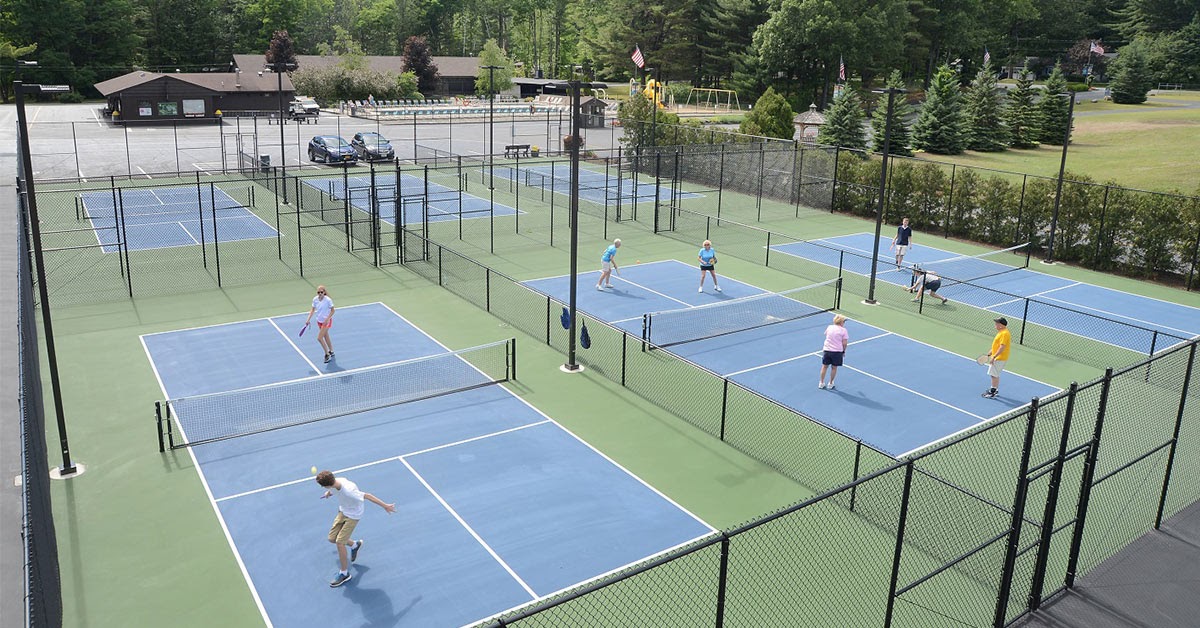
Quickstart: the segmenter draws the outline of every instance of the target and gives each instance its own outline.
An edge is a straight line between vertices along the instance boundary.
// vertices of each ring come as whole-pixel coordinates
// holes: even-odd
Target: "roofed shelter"
[[[97,84],[96,88],[107,100],[109,109],[114,115],[114,121],[128,123],[161,123],[183,121],[213,121],[218,120],[217,111],[227,114],[250,111],[279,112],[279,77],[270,72],[158,73],[147,71],[135,71]],[[283,102],[290,102],[294,95],[294,88],[289,77],[285,73],[282,77]]]
[[[438,69],[438,86],[433,94],[425,94],[426,96],[439,95],[467,95],[475,93],[475,81],[479,73],[479,57],[454,57],[432,56],[431,61]],[[403,57],[395,56],[370,55],[362,57],[367,68],[373,71],[398,75],[404,72]],[[300,69],[332,67],[342,62],[342,57],[334,55],[296,55],[296,62]],[[263,69],[265,62],[263,54],[234,54],[233,59],[234,65],[245,73]]]

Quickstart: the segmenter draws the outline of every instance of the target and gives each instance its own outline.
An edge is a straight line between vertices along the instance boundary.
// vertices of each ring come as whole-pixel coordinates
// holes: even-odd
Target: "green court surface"
[[[158,452],[152,406],[162,395],[139,338],[143,334],[306,311],[316,284],[328,286],[337,306],[381,301],[454,350],[516,336],[520,350],[519,378],[508,388],[711,525],[727,529],[830,488],[821,479],[790,478],[745,455],[598,373],[562,374],[564,354],[400,265],[377,268],[327,238],[315,266],[300,279],[291,265],[274,257],[273,245],[247,244],[242,252],[248,269],[260,253],[274,280],[264,283],[245,281],[219,289],[197,281],[193,289],[166,295],[177,271],[168,264],[148,262],[134,269],[164,287],[161,295],[75,299],[54,308],[56,338],[73,458],[88,465],[86,475],[54,485],[54,504],[64,590],[65,626],[240,626],[261,624],[260,614],[186,451]],[[877,625],[871,593],[887,582],[893,532],[867,518],[848,528],[835,500],[747,534],[733,548],[742,569],[769,564],[779,580],[826,582],[844,591],[862,590],[860,614],[846,608],[847,625]],[[430,224],[429,237],[519,281],[569,272],[568,231],[559,223],[550,247],[549,193],[508,189],[497,183],[495,200],[528,213],[494,219]],[[579,269],[594,270],[600,252],[612,237],[624,240],[619,260],[625,266],[670,259],[693,263],[698,246],[651,233],[644,221],[613,223],[596,217],[604,208],[593,203],[580,218]],[[850,317],[970,357],[986,349],[995,330],[954,326],[896,308],[863,305],[859,295],[845,294],[841,311]],[[868,221],[765,200],[759,209],[752,198],[725,193],[721,216],[808,239],[872,230]],[[1095,378],[1101,370],[1034,347],[1017,346],[1009,369],[1058,387]],[[1035,270],[1200,308],[1200,295],[1055,264]],[[771,290],[785,290],[833,276],[804,278],[729,255],[721,259],[720,274]],[[768,578],[742,592],[742,603],[795,605],[801,616],[821,617],[820,601],[780,600]],[[825,535],[841,562],[829,563],[828,554],[777,556],[773,544],[805,535]],[[941,591],[958,591],[964,607],[982,603],[993,593],[956,569],[942,575]],[[918,233],[915,242],[966,254],[985,252],[982,247]],[[658,572],[622,583],[621,588],[651,598],[661,594]],[[323,549],[326,520],[278,522],[279,527],[310,527],[315,552]],[[918,544],[909,555],[908,569],[936,569],[944,557],[926,555]],[[713,547],[685,559],[701,572],[712,568]],[[582,622],[586,617],[551,613],[535,626]],[[672,395],[686,397],[695,391],[666,376],[660,385]],[[679,200],[682,207],[713,208],[710,195]],[[275,198],[260,186],[254,210],[274,208]],[[392,533],[405,534],[404,505],[399,503]],[[565,216],[566,196],[554,200],[556,216]],[[95,287],[94,291],[120,290],[118,283]],[[842,579],[847,570],[861,573],[853,582]],[[296,461],[296,472],[307,471],[310,461]],[[811,451],[819,464],[829,452]]]

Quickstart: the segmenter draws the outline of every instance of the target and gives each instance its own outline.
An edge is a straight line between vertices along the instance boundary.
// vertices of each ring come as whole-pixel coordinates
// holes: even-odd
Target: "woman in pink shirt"
[[[835,380],[838,368],[843,363],[844,355],[849,343],[848,333],[844,326],[846,320],[845,316],[838,314],[833,318],[833,323],[826,328],[823,350],[822,366],[820,372],[819,388],[833,390],[835,389]],[[830,373],[827,385],[825,381],[825,376],[828,369]]]

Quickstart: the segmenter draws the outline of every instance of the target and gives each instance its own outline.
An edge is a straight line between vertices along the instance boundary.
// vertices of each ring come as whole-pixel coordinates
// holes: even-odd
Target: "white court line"
[[[150,223],[153,224],[175,224],[179,226],[193,241],[197,245],[201,244],[182,223],[177,221],[173,223]]]
[[[673,259],[669,260],[660,260],[639,264],[633,265],[642,267],[667,263],[683,263],[676,260]],[[562,275],[543,277],[526,281],[533,282],[555,279],[567,278],[571,275],[567,274],[560,274]],[[578,273],[578,275],[597,273],[601,271],[595,270],[589,270]]]
[[[144,176],[148,179],[152,179],[152,177],[140,166],[136,166],[137,170],[139,170],[142,174]],[[161,199],[160,202],[161,204]]]
[[[198,171],[205,174],[209,174],[208,170],[199,162],[193,162],[191,165]]]
[[[459,523],[494,559],[532,598],[536,599],[538,595],[516,573],[446,501],[407,461],[402,459],[401,462],[410,472],[427,490]]]
[[[267,320],[279,333],[287,342],[302,358],[308,364],[319,374],[322,373],[321,369],[315,365],[291,339],[275,322],[272,318]],[[320,330],[313,330],[318,332]]]
[[[142,334],[141,337],[167,334],[226,326],[238,325],[246,323],[271,320],[274,316],[267,316],[254,319],[250,319],[184,328],[174,329],[165,331]],[[339,309],[349,309],[363,307],[369,307],[375,305],[384,305],[380,302],[365,303],[346,306],[340,306]],[[277,315],[281,317],[303,314],[306,314],[303,311],[290,314]]]
[[[334,474],[341,474],[393,461],[399,461],[408,457],[464,444],[513,432],[548,423],[548,420],[543,420],[507,429],[425,449],[395,456],[391,456],[373,461],[335,470]],[[217,499],[216,502],[221,502],[312,481],[312,476],[255,489]]]
[[[1115,313],[1109,311],[1080,304],[1074,302],[1057,299],[1049,296],[1048,300],[1057,302],[1064,305],[1093,311],[1118,319],[1123,319],[1136,322],[1145,325],[1151,330],[1157,329],[1162,330],[1168,330],[1184,334],[1187,339],[1196,336],[1198,332],[1187,331],[1180,329],[1147,321],[1129,316]]]
[[[1034,298],[1048,294],[1052,292],[1080,285],[1085,285],[1081,282],[1075,282],[1068,285],[1036,293],[1021,297],[1000,302],[993,305],[987,306],[983,309],[992,309],[1013,303],[1023,301],[1030,298]]]
[[[823,350],[791,357],[774,362],[753,367],[730,373],[724,375],[724,377],[729,378],[749,372],[770,367],[805,358],[823,354]],[[849,343],[851,345],[863,343],[888,336],[895,335],[890,332],[885,332],[880,334]]]
[[[263,620],[268,628],[273,626],[260,596],[233,539],[222,513],[214,497],[203,470],[196,456],[192,447],[186,447],[188,455],[191,459],[193,467],[197,473],[203,488],[229,546]],[[170,398],[156,365],[145,341],[146,333],[140,337],[142,345],[164,398]],[[176,414],[176,422],[183,441],[187,441],[186,433],[181,421]]]
[[[94,108],[91,113],[93,117],[96,122],[97,126],[103,127],[104,126],[101,120],[99,115]]]
[[[934,402],[938,404],[970,416],[975,418],[981,423],[989,420],[989,419],[937,399],[878,376],[873,374],[851,366],[845,365],[842,367],[859,373],[910,393]]]
[[[615,277],[620,280],[643,289],[647,291],[673,301],[677,302],[689,308],[693,307],[692,304],[686,302],[649,288],[636,282],[623,278],[618,275]]]

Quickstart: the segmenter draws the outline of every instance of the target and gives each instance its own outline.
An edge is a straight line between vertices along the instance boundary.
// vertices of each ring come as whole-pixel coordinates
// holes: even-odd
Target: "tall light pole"
[[[489,175],[492,179],[492,183],[489,184],[489,189],[494,188],[494,104],[495,100],[494,77],[495,70],[502,69],[502,66],[490,65],[480,67],[489,71],[489,136],[488,143],[489,165]]]
[[[895,94],[905,93],[902,89],[890,87],[884,90],[878,90],[874,93],[886,93],[888,97],[886,114],[885,133],[882,149],[881,172],[879,188],[879,196],[876,211],[875,236],[873,248],[868,298],[863,302],[872,305],[878,303],[875,299],[875,291],[877,276],[878,259],[886,190],[888,160],[890,148],[890,140]]]
[[[278,60],[267,65],[268,68],[277,74],[277,90],[279,110],[279,123],[281,147],[281,160],[280,167],[281,179],[286,176],[286,145],[284,124],[286,119],[286,109],[283,97],[282,82],[282,77],[284,72],[293,71],[298,67],[297,64]],[[283,190],[283,200],[285,204],[288,202],[287,195],[287,186],[282,184],[280,186]]]
[[[58,477],[73,476],[79,469],[71,460],[56,353],[56,347],[48,295],[44,256],[34,182],[33,170],[24,99],[24,94],[55,93],[69,92],[69,86],[26,84],[21,80],[21,71],[24,67],[37,66],[37,61],[17,61],[14,88],[16,98],[21,166],[28,220],[30,226],[36,273],[51,385],[62,456],[62,466],[57,469]]]
[[[1075,94],[1068,89],[1067,94],[1060,94],[1055,96],[1065,96],[1069,99],[1068,118],[1063,142],[1054,208],[1052,214],[1047,255],[1043,263],[1048,264],[1054,264],[1054,244],[1057,224],[1061,201],[1066,159],[1073,123],[1073,110],[1075,102]]]
[[[659,83],[657,77],[657,67],[646,68],[646,73],[653,82],[653,88],[651,100],[651,138],[656,148],[657,146],[656,125],[658,106],[658,93]]]

